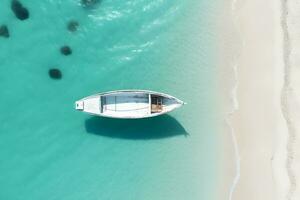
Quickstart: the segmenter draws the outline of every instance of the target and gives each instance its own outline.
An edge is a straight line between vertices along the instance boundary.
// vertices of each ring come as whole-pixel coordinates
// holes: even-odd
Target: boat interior
[[[164,101],[165,97],[153,94],[141,93],[134,93],[130,94],[126,93],[119,93],[115,94],[110,94],[101,96],[100,101],[101,106],[100,107],[100,112],[103,114],[113,116],[145,116],[154,113],[159,113],[164,111]]]

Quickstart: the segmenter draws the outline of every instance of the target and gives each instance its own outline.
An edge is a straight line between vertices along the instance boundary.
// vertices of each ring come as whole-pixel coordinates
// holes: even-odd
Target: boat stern
[[[78,110],[82,111],[84,108],[84,101],[76,101],[75,104],[75,109]]]

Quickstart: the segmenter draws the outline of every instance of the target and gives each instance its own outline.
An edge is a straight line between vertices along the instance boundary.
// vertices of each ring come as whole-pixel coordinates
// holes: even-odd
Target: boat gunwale
[[[139,93],[141,92],[149,94],[154,94],[169,98],[174,99],[178,102],[182,104],[184,104],[185,103],[181,100],[171,95],[160,92],[157,92],[149,90],[137,90],[133,89],[129,90],[123,89],[125,90],[119,90],[103,92],[97,93],[83,98],[79,100],[76,101],[79,101],[84,100],[90,98],[90,97],[99,96],[103,96],[111,94],[116,94],[120,93],[133,92]]]

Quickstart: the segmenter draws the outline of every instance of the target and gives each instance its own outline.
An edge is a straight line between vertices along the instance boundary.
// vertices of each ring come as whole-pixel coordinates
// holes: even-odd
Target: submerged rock
[[[2,25],[1,27],[0,25],[0,36],[7,38],[10,36],[9,31],[6,25]]]
[[[23,7],[23,5],[17,0],[12,0],[11,3],[11,8],[17,18],[21,20],[25,20],[29,18],[29,12],[27,8]]]
[[[67,25],[67,29],[71,32],[73,32],[77,31],[79,24],[77,21],[73,20],[69,21]]]
[[[62,54],[67,56],[68,55],[72,54],[72,49],[68,46],[63,46],[63,48],[62,46],[60,50]]]
[[[48,71],[49,76],[53,79],[61,79],[62,78],[62,74],[60,70],[55,68],[51,69]]]
[[[82,6],[87,7],[92,7],[96,5],[96,4],[100,2],[100,0],[81,0],[81,2]]]

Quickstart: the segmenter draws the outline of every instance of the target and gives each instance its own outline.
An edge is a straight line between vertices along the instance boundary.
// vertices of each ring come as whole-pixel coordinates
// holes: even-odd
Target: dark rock
[[[82,6],[87,7],[92,7],[96,5],[96,4],[100,2],[100,0],[81,0],[81,2]]]
[[[61,79],[62,78],[62,74],[60,70],[55,68],[51,69],[48,71],[49,76],[53,79]]]
[[[76,21],[74,20],[70,20],[72,21],[69,21],[67,25],[67,29],[71,32],[73,32],[77,31],[77,29],[79,25],[80,24]]]
[[[68,55],[72,54],[72,49],[68,46],[63,46],[63,48],[62,46],[60,50],[62,54],[67,56]]]
[[[1,27],[0,25],[0,36],[8,38],[10,36],[9,31],[6,25],[2,25]]]
[[[21,20],[25,20],[29,18],[29,10],[28,12],[27,8],[23,7],[23,5],[17,0],[12,0],[11,3],[11,8],[17,18]]]

